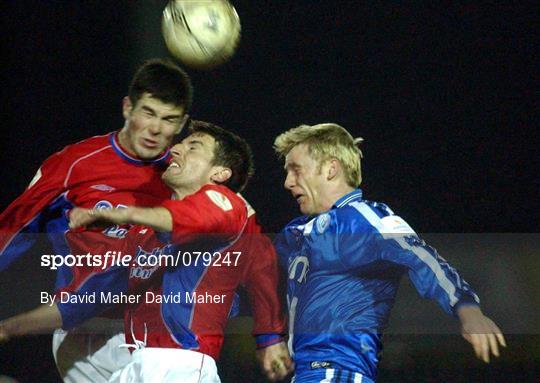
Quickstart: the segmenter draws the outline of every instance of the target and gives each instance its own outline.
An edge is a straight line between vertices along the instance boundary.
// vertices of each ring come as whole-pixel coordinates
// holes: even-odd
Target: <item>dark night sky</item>
[[[337,122],[364,139],[363,187],[366,198],[387,203],[420,233],[540,232],[538,143],[534,141],[539,119],[536,97],[538,87],[537,32],[533,27],[538,8],[531,2],[514,2],[510,5],[458,5],[451,2],[404,6],[387,2],[310,0],[274,1],[233,0],[242,21],[242,39],[237,53],[230,63],[206,73],[188,69],[195,86],[194,118],[215,122],[246,137],[255,150],[257,174],[245,194],[269,232],[274,232],[299,213],[295,202],[282,187],[284,173],[271,148],[276,135],[301,123]],[[2,35],[2,128],[0,178],[3,182],[0,210],[22,192],[44,159],[67,144],[122,127],[121,102],[135,68],[146,58],[167,55],[159,30],[160,14],[166,1],[72,1],[11,0],[0,3]],[[486,237],[480,246],[453,258],[482,294],[488,312],[494,312],[507,329],[516,322],[516,333],[526,333],[522,323],[538,306],[538,256],[536,236],[513,236],[518,246],[506,248],[506,236]],[[50,351],[50,339],[44,336],[12,342],[0,352],[0,367],[44,381],[57,381]],[[36,266],[31,271],[21,262],[0,278],[0,298],[11,314],[33,307],[37,295],[31,290],[53,280]],[[527,373],[535,363],[531,356],[537,348],[532,337],[529,349],[514,345],[506,360],[525,360],[527,364],[516,364],[516,372]],[[414,301],[396,308],[396,322],[420,324],[414,318],[419,309]],[[413,357],[417,337],[406,346],[413,354],[400,350],[400,343],[392,342],[386,364]],[[496,369],[482,371],[489,379],[470,377],[466,381],[504,381],[505,375]],[[425,361],[440,347],[435,345],[417,359]],[[447,368],[434,359],[432,370]],[[430,363],[418,381],[431,374]]]
[[[298,212],[296,204],[281,187],[284,174],[271,149],[274,136],[301,123],[338,122],[357,136],[365,137],[363,170],[365,198],[386,202],[420,232],[538,232],[538,146],[533,142],[539,114],[534,112],[534,58],[538,44],[534,38],[532,5],[437,5],[407,6],[355,1],[293,1],[259,2],[240,0],[234,2],[243,23],[243,37],[237,54],[228,64],[207,73],[189,69],[196,89],[193,116],[236,130],[250,141],[256,152],[257,175],[246,193],[269,230],[276,231]],[[121,102],[134,69],[147,55],[138,48],[146,46],[150,55],[167,55],[159,35],[159,15],[164,2],[98,1],[60,1],[56,2],[16,1],[2,3],[3,48],[3,131],[0,177],[4,182],[1,207],[5,207],[29,182],[42,160],[68,143],[122,127]],[[137,18],[135,7],[146,8],[145,20]]]

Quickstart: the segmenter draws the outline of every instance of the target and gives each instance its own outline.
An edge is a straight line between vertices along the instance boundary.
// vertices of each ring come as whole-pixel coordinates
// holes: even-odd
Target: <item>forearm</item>
[[[457,309],[462,305],[479,304],[479,300],[475,293],[468,284],[458,273],[456,269],[449,265],[447,261],[438,255],[437,251],[433,248],[425,244],[425,242],[417,237],[395,239],[402,249],[387,252],[391,259],[384,259],[406,267],[411,281],[420,295],[425,298],[436,300],[443,310],[450,315],[457,315]]]
[[[173,227],[173,222],[171,213],[166,208],[160,207],[150,208],[130,207],[129,219],[130,222],[124,222],[130,224],[137,224],[151,227],[153,229],[160,232],[171,232]]]
[[[107,209],[88,209],[76,208],[71,211],[70,216],[70,228],[73,229],[95,225],[101,226],[111,224],[123,225],[126,224],[135,224],[148,226],[157,231],[162,232],[171,232],[173,227],[173,222],[171,213],[166,208],[160,207],[149,208],[135,207],[127,207],[129,208]]]
[[[44,333],[48,333],[62,326],[62,318],[56,304],[51,305],[53,306],[43,305],[33,310],[12,317],[0,322],[0,338],[8,339],[13,337],[22,336],[29,334]]]

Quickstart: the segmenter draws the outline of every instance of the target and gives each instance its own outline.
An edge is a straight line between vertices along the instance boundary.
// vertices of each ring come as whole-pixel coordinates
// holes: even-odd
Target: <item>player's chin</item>
[[[155,159],[161,155],[164,151],[165,150],[160,147],[151,148],[142,146],[139,146],[136,151],[136,155],[142,160],[151,160]]]
[[[170,188],[174,188],[176,186],[180,185],[182,179],[180,170],[176,169],[171,169],[169,168],[163,173],[162,178],[163,182]]]
[[[302,214],[307,215],[312,215],[313,213],[313,209],[311,209],[309,205],[307,203],[303,202],[299,204],[299,208]]]

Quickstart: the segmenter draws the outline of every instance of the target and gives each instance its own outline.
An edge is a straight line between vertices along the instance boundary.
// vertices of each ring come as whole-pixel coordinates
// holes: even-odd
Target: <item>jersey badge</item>
[[[233,209],[232,205],[228,198],[224,195],[221,193],[214,190],[208,190],[205,192],[212,202],[220,208],[225,211],[228,211]]]
[[[316,223],[316,229],[319,234],[323,234],[326,229],[327,229],[330,223],[330,216],[328,213],[324,213],[317,218]]]

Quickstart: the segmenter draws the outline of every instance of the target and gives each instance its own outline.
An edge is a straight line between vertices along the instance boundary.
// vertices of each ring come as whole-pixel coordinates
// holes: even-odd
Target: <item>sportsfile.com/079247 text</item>
[[[196,267],[201,265],[205,267],[237,267],[242,251],[211,252],[205,251],[179,251],[176,255],[159,253],[140,253],[134,258],[132,255],[124,254],[120,251],[108,251],[104,254],[93,254],[89,253],[76,255],[70,254],[65,255],[45,254],[41,255],[41,266],[55,270],[63,266],[74,267],[95,267],[103,269],[103,270],[113,266],[122,267],[136,266],[147,267],[163,266],[165,267],[192,266]]]

